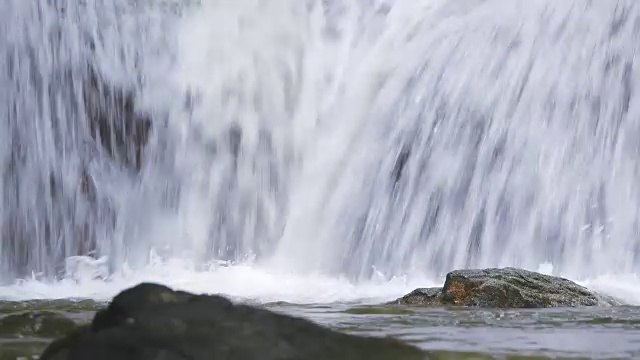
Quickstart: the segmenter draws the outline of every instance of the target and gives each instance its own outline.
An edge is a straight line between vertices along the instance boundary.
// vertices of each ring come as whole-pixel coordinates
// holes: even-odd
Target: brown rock
[[[410,293],[390,303],[391,304],[403,305],[422,306],[441,306],[442,304],[441,298],[442,292],[442,288],[418,288]]]
[[[474,269],[453,271],[447,274],[443,289],[436,288],[418,289],[393,302],[393,304],[427,306],[456,306],[494,308],[536,308],[620,305],[619,301],[596,293],[567,279],[514,268],[505,268],[501,269]]]
[[[599,295],[567,279],[514,268],[505,268],[503,269],[464,270],[453,271],[447,274],[442,296],[443,303],[449,305],[472,306],[495,308],[540,308],[615,305],[612,300]]]

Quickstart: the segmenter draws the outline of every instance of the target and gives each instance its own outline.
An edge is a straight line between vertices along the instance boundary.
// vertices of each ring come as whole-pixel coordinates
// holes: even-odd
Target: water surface
[[[532,359],[566,358],[632,359],[640,357],[640,307],[628,306],[605,308],[594,308],[514,310],[499,310],[444,308],[422,308],[399,306],[367,305],[354,303],[312,304],[294,304],[280,302],[260,305],[278,312],[311,319],[316,322],[337,330],[365,336],[394,337],[413,344],[429,352],[434,358],[451,359],[501,359],[505,358]],[[49,310],[60,313],[78,323],[87,323],[104,303],[87,300],[81,302],[64,300],[0,303],[0,324],[7,315],[35,311]],[[13,334],[4,333],[0,339],[0,360],[6,360],[39,353],[51,339],[32,335],[24,336],[20,329]]]
[[[392,336],[414,344],[424,349],[483,354],[496,356],[513,355],[526,355],[546,357],[623,358],[640,358],[640,307],[514,310],[455,309],[451,308],[365,307],[336,304],[329,306],[324,305],[314,306],[284,305],[273,306],[275,310],[304,316],[331,327],[356,334],[378,336]]]

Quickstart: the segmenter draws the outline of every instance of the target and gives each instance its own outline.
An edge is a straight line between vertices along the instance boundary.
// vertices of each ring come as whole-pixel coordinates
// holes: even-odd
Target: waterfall
[[[151,256],[188,259],[198,265],[217,260],[304,273],[319,273],[359,280],[416,273],[436,277],[455,268],[501,266],[536,268],[542,263],[552,263],[555,272],[575,278],[640,271],[640,100],[635,88],[640,76],[634,57],[640,48],[640,6],[634,0],[601,2],[582,0],[420,0],[416,1],[250,0],[84,0],[4,0],[0,6],[0,188],[0,277],[4,282],[27,276],[45,278],[65,276],[65,259],[81,256],[107,259],[109,272],[144,266]]]
[[[0,248],[0,267],[5,278],[32,273],[48,276],[61,275],[65,258],[77,255],[113,254],[120,250],[117,245],[127,221],[122,220],[127,205],[122,201],[139,192],[141,155],[139,143],[148,135],[149,120],[142,115],[133,115],[136,95],[141,83],[138,70],[144,42],[152,25],[137,20],[133,7],[113,1],[53,1],[31,2],[9,0],[1,4],[3,39],[0,51],[2,94],[2,110],[0,164],[3,193],[0,211],[0,226],[2,241]]]

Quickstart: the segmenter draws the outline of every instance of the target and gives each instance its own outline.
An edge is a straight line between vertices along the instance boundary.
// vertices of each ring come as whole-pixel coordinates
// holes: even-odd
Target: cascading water
[[[640,6],[634,0],[611,2],[532,0],[314,1],[230,1],[4,0],[0,6],[0,67],[2,120],[0,124],[1,220],[0,268],[5,282],[33,274],[63,276],[65,259],[80,255],[108,258],[109,273],[146,265],[150,251],[164,258],[183,258],[200,265],[216,259],[298,274],[321,273],[355,280],[416,274],[431,277],[462,267],[515,266],[536,269],[540,263],[551,262],[557,272],[577,279],[640,270],[639,182],[640,104],[635,87],[640,75],[635,59],[640,35]]]

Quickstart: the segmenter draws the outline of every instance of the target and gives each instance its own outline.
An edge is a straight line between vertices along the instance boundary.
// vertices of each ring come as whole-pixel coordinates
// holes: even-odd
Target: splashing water
[[[640,300],[637,295],[611,283],[623,278],[632,285],[640,267],[639,180],[640,109],[635,86],[640,77],[635,61],[640,33],[640,6],[634,0],[612,2],[532,0],[390,1],[204,1],[124,1],[104,0],[39,2],[4,0],[0,6],[0,68],[2,121],[0,125],[0,237],[0,278],[11,284],[18,278],[33,279],[0,289],[0,297],[110,296],[123,287],[148,278],[188,289],[228,293],[236,296],[303,301],[388,297],[433,282],[456,267],[516,266],[560,274]],[[206,265],[222,261],[232,266]]]

